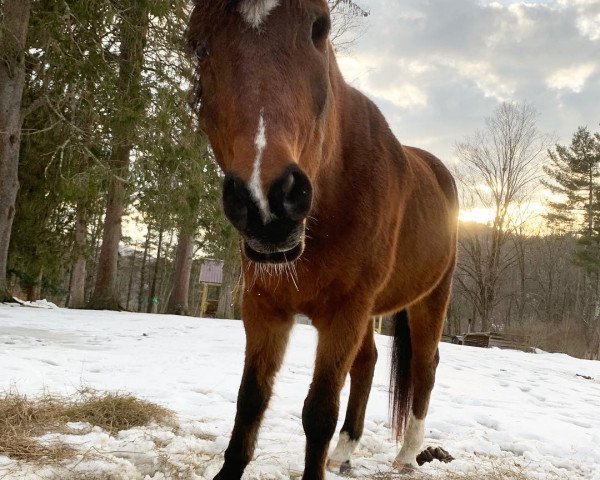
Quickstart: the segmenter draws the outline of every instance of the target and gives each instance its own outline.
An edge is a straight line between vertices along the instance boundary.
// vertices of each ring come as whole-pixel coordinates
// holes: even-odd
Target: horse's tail
[[[412,351],[407,309],[394,314],[394,333],[392,351],[390,382],[390,401],[391,423],[392,429],[395,435],[396,439],[400,439],[404,433],[411,407],[412,393],[412,382],[411,361]]]

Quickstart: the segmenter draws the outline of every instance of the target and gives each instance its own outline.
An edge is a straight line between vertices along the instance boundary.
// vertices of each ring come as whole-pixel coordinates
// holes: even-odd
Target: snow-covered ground
[[[44,389],[68,395],[83,386],[112,391],[127,391],[177,411],[182,428],[175,432],[163,427],[131,430],[112,437],[98,429],[81,437],[64,437],[97,454],[73,467],[74,473],[106,471],[112,479],[164,479],[175,469],[183,473],[177,478],[210,479],[219,470],[232,426],[243,358],[244,340],[242,322],[155,315],[0,306],[0,388],[34,396]],[[436,462],[420,469],[434,476],[448,468],[464,472],[480,468],[482,464],[522,466],[534,478],[552,478],[600,480],[600,362],[581,361],[562,354],[530,354],[512,351],[488,350],[442,344],[437,381],[427,422],[426,444],[444,446],[457,460],[447,466]],[[277,384],[276,392],[261,431],[255,457],[244,479],[293,478],[302,471],[304,438],[301,422],[301,410],[311,377],[317,333],[309,326],[296,326]],[[365,433],[354,463],[353,475],[362,478],[389,471],[398,447],[391,441],[388,425],[388,337],[377,337],[380,357],[367,414]],[[0,478],[48,478],[53,468],[18,466],[0,455]],[[348,394],[347,384],[341,401],[344,409]],[[576,374],[593,377],[590,381]],[[327,478],[339,478],[331,472]]]

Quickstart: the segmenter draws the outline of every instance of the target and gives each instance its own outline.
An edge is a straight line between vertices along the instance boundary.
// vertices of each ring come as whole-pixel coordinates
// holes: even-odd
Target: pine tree
[[[117,287],[117,272],[119,243],[121,239],[121,223],[128,200],[125,183],[129,175],[130,158],[135,144],[136,129],[144,111],[147,97],[142,84],[146,42],[150,20],[149,0],[123,0],[120,4],[118,33],[120,46],[119,57],[119,80],[117,84],[117,95],[115,99],[113,119],[111,126],[112,139],[110,164],[112,175],[109,183],[102,242],[94,291],[88,307],[95,309],[120,309]]]
[[[111,29],[116,12],[108,0],[71,0],[67,2],[35,2],[31,13],[26,60],[28,67],[23,103],[29,113],[24,119],[19,171],[20,184],[9,258],[9,268],[20,280],[21,286],[32,295],[40,293],[41,282],[49,293],[66,292],[71,287],[70,305],[82,307],[88,252],[86,246],[88,217],[97,213],[101,188],[106,175],[108,108],[98,109],[99,104],[106,105],[115,84],[114,62],[107,59],[104,48],[111,48],[111,42],[106,40],[106,33]]]
[[[548,203],[549,211],[546,217],[550,227],[575,234],[577,243],[572,262],[583,269],[583,280],[579,289],[583,293],[584,303],[584,310],[578,319],[585,331],[586,358],[594,359],[600,357],[600,134],[592,135],[586,127],[580,127],[574,135],[569,147],[557,145],[554,151],[549,152],[551,165],[544,170],[551,180],[544,183],[551,191],[562,199]]]
[[[545,216],[549,226],[556,231],[570,232],[577,235],[579,246],[574,256],[575,263],[590,272],[600,272],[600,135],[592,135],[586,127],[580,127],[574,135],[569,147],[557,145],[554,151],[549,151],[551,165],[544,168],[545,173],[550,177],[551,181],[545,181],[544,185],[559,199],[548,202],[548,212]]]

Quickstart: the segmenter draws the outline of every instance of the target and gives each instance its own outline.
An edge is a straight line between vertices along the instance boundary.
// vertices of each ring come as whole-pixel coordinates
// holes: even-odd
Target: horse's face
[[[313,202],[312,180],[316,176],[323,153],[323,140],[330,108],[331,86],[329,76],[329,59],[332,54],[328,38],[330,21],[327,0],[196,0],[188,35],[199,61],[200,115],[202,127],[209,138],[218,162],[225,173],[223,200],[226,215],[243,236],[246,256],[255,262],[278,263],[296,260],[303,253],[306,220]]]

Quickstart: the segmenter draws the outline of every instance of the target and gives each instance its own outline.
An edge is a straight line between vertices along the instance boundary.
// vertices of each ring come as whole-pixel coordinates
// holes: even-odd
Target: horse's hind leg
[[[417,457],[421,450],[424,437],[424,427],[431,394],[435,381],[435,375],[439,359],[438,345],[442,334],[450,291],[451,279],[449,274],[428,296],[408,308],[408,316],[412,353],[411,364],[412,390],[412,401],[410,414],[404,435],[403,445],[394,462],[394,466],[403,469],[409,469],[418,466]]]
[[[350,460],[352,455],[357,447],[363,431],[366,408],[370,392],[377,356],[377,351],[374,340],[374,331],[369,327],[364,337],[361,348],[353,362],[350,372],[351,384],[350,395],[345,420],[341,430],[337,446],[331,455],[327,466],[332,470],[337,469],[344,471],[350,468]]]
[[[276,373],[281,365],[288,338],[293,322],[292,317],[270,309],[268,305],[250,296],[244,296],[244,324],[246,332],[246,350],[244,370],[238,396],[235,422],[229,445],[225,453],[225,464],[214,480],[239,480],[253,455],[259,427],[272,393],[273,381]]]

